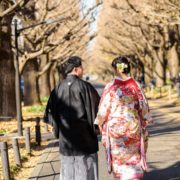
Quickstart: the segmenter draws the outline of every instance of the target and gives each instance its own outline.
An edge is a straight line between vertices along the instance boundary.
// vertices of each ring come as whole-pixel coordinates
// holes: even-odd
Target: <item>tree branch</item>
[[[16,8],[20,7],[23,2],[24,4],[24,0],[19,0],[19,1],[7,9],[1,13],[0,14],[0,18],[4,18],[3,17],[8,15],[12,13],[16,10]]]

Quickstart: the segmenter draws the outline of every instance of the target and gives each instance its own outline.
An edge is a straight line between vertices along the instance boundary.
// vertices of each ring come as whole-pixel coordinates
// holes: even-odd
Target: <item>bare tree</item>
[[[15,94],[15,75],[14,77],[15,71],[13,61],[13,53],[11,49],[11,27],[12,15],[7,15],[9,14],[11,9],[15,9],[15,7],[11,8],[10,4],[6,1],[0,1],[0,51],[0,77],[1,75],[0,82],[1,89],[0,92],[0,116],[6,116],[15,117],[16,113]]]
[[[109,59],[120,54],[128,55],[132,55],[138,58],[143,63],[145,71],[146,78],[149,82],[152,77],[152,73],[157,80],[157,85],[162,86],[166,82],[166,78],[167,70],[169,70],[172,78],[178,72],[179,62],[179,53],[178,51],[179,43],[178,39],[179,35],[179,22],[180,18],[179,13],[179,6],[178,1],[171,1],[167,0],[157,1],[149,1],[141,0],[141,2],[133,0],[125,0],[121,1],[117,0],[112,1],[104,0],[103,7],[99,17],[98,24],[98,32],[97,43],[95,46],[96,54],[104,59]],[[166,67],[168,62],[168,68]]]
[[[69,55],[76,54],[82,54],[86,49],[87,44],[92,37],[88,37],[88,28],[90,24],[94,19],[91,17],[91,13],[94,8],[96,8],[97,4],[90,8],[83,14],[81,14],[82,9],[81,8],[79,0],[73,1],[56,1],[52,2],[48,0],[44,4],[44,1],[40,0],[36,3],[37,7],[34,7],[35,3],[31,1],[28,9],[32,10],[33,15],[25,16],[24,20],[24,24],[29,24],[30,21],[33,25],[33,21],[40,22],[48,22],[26,31],[25,30],[23,34],[25,42],[25,48],[22,52],[20,60],[20,71],[25,75],[24,78],[29,77],[28,73],[35,73],[37,75],[31,75],[34,79],[32,78],[25,81],[25,105],[31,105],[29,104],[39,103],[39,96],[38,91],[40,88],[33,83],[38,81],[37,79],[41,80],[40,76],[49,74],[54,74],[49,72],[54,72],[54,68],[57,73],[56,66],[53,64],[59,65],[61,61],[64,61]],[[38,58],[44,54],[48,54],[48,59],[47,64],[43,63],[41,58]],[[29,62],[31,65],[39,65],[38,67],[33,69],[28,66]],[[38,61],[38,63],[32,63],[29,61]],[[30,72],[27,68],[31,69]],[[34,9],[36,9],[36,13],[35,13]],[[52,79],[51,75],[50,75],[50,79]],[[51,20],[49,23],[49,18]],[[31,89],[29,87],[32,85]],[[48,87],[47,89],[52,89]],[[50,87],[54,86],[55,84]]]
[[[91,13],[95,6],[87,10],[86,13],[82,14],[82,10],[80,4],[81,0],[72,1],[58,0],[54,1],[46,0],[44,1],[40,0],[36,1],[22,0],[17,1],[0,1],[0,17],[1,23],[0,32],[1,44],[0,48],[1,60],[0,72],[2,77],[0,81],[1,87],[3,87],[1,93],[1,115],[15,116],[15,95],[14,91],[15,83],[14,74],[13,53],[11,45],[11,25],[12,19],[15,15],[22,21],[23,27],[30,26],[34,27],[27,29],[20,33],[21,40],[23,36],[24,44],[20,44],[19,52],[20,66],[19,68],[22,75],[24,73],[25,86],[26,92],[25,97],[28,105],[36,103],[39,103],[39,90],[38,81],[42,75],[46,75],[46,79],[48,79],[44,84],[49,84],[49,78],[53,82],[50,89],[54,86],[54,79],[52,75],[55,69],[56,73],[59,65],[66,60],[69,55],[76,54],[83,55],[87,51],[86,46],[88,45],[89,41],[93,39],[94,35],[88,36],[88,29],[93,19]],[[42,24],[38,26],[32,26],[38,23]],[[43,55],[46,58],[42,58]]]

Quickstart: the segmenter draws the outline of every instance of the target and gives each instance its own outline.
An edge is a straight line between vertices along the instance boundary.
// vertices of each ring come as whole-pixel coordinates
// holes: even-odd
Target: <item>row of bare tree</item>
[[[15,54],[14,39],[14,20],[17,18],[19,31],[18,30],[19,53],[19,68],[21,76],[24,81],[24,104],[27,105],[40,104],[40,96],[48,96],[51,90],[59,80],[59,75],[58,70],[61,64],[65,61],[67,57],[73,54],[79,55],[85,57],[88,43],[95,37],[95,34],[88,35],[89,27],[94,20],[92,15],[94,10],[100,3],[97,3],[90,7],[84,7],[81,0],[53,0],[55,1],[47,0],[1,0],[0,3],[0,88],[1,86],[0,95],[0,116],[10,116],[14,117],[16,113],[15,96],[15,77],[14,58]]]
[[[122,54],[130,57],[132,63],[135,68],[133,70],[133,74],[136,75],[140,74],[141,72],[145,74],[146,83],[149,83],[152,79],[156,79],[157,86],[163,86],[167,81],[167,79],[174,80],[176,75],[180,70],[180,5],[179,0],[108,0],[103,0],[102,10],[98,19],[98,34],[91,57],[96,61],[97,59],[102,62],[101,66],[98,70],[108,73],[108,67],[104,59],[111,60],[116,56]]]
[[[177,0],[98,0],[90,7],[85,5],[87,1],[83,0],[56,0],[52,1],[48,0],[1,0],[0,3],[0,102],[0,116],[15,116],[15,77],[14,58],[15,54],[14,41],[14,20],[18,18],[18,28],[22,28],[18,35],[19,49],[19,68],[21,76],[24,81],[24,105],[31,105],[40,103],[40,97],[48,96],[51,90],[59,80],[59,75],[58,70],[60,66],[69,56],[74,54],[79,55],[85,59],[86,66],[89,71],[97,73],[105,80],[111,77],[110,62],[115,56],[122,55],[128,56],[134,68],[132,72],[134,76],[140,76],[142,72],[145,76],[146,83],[149,83],[152,79],[156,79],[157,86],[161,86],[165,84],[168,78],[173,81],[180,68],[180,5]],[[92,24],[96,19],[98,13],[97,24]],[[93,4],[94,0],[87,4]],[[89,33],[91,29],[94,33]],[[96,32],[92,29],[97,28]]]

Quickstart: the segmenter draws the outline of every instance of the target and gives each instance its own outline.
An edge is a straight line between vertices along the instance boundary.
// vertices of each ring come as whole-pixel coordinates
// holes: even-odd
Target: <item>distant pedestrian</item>
[[[141,72],[140,76],[139,76],[137,81],[139,82],[142,88],[145,88],[145,80],[143,72],[142,74]]]
[[[113,172],[114,179],[119,180],[138,180],[142,178],[144,172],[147,168],[146,163],[146,154],[148,133],[146,127],[151,120],[151,116],[149,110],[148,104],[139,84],[135,80],[129,76],[130,70],[130,64],[126,57],[121,56],[114,59],[112,65],[115,75],[116,76],[113,81],[107,84],[102,95],[97,116],[95,122],[95,124],[99,125],[100,130],[102,133],[102,142],[105,147],[107,156],[108,167],[109,173]]]
[[[180,98],[180,74],[179,72],[176,76],[175,83],[176,81],[176,87],[177,93],[177,97]]]
[[[83,68],[81,62],[81,58],[74,56],[69,58],[63,67],[64,77],[65,78],[52,92],[49,99],[46,110],[45,115],[45,122],[49,123],[54,124],[55,131],[56,137],[59,137],[60,151],[60,160],[61,164],[60,175],[60,180],[98,180],[97,154],[98,148],[98,141],[95,127],[94,122],[98,108],[99,100],[100,98],[97,92],[91,84],[81,79],[83,75]]]

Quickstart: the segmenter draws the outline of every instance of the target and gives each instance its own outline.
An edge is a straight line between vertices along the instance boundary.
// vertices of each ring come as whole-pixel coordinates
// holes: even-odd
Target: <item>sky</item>
[[[92,24],[90,27],[89,31],[89,35],[91,35],[96,32],[97,28],[97,17],[100,10],[100,7],[96,8],[93,12],[93,15],[96,20]],[[89,8],[93,7],[96,3],[96,0],[82,0],[83,13],[85,14]],[[92,40],[89,44],[89,48],[91,48],[93,45],[94,41]]]

